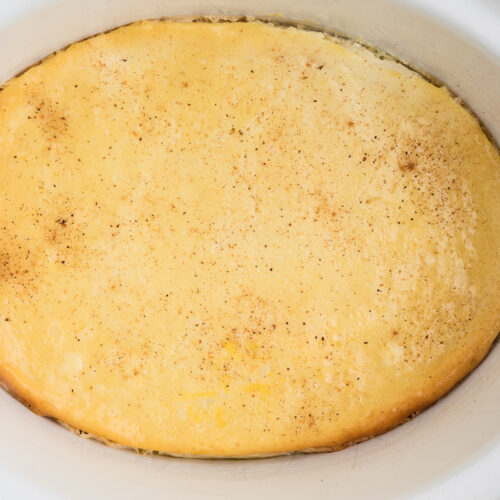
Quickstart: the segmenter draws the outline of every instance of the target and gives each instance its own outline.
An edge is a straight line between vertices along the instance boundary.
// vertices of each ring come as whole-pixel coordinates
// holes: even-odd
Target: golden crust
[[[410,420],[437,401],[458,384],[483,360],[487,353],[481,352],[472,357],[470,365],[465,364],[460,379],[449,379],[450,386],[443,386],[442,392],[433,395],[424,403],[419,406],[411,405],[401,409],[398,416],[372,429],[372,433],[340,444],[335,444],[312,448],[304,448],[293,451],[278,451],[266,454],[256,453],[249,455],[204,455],[180,453],[175,453],[137,448],[120,444],[100,436],[86,432],[54,417],[49,413],[44,412],[19,396],[20,392],[16,392],[8,383],[0,382],[0,386],[36,414],[51,418],[68,430],[85,439],[92,439],[110,447],[134,451],[142,455],[154,454],[184,458],[221,459],[240,459],[263,458],[293,454],[322,453],[340,451],[346,448],[365,441],[389,431]]]
[[[142,22],[78,43],[8,83],[0,95],[0,171],[2,190],[0,290],[0,377],[9,390],[35,410],[107,442],[182,456],[263,456],[290,452],[337,450],[390,429],[439,399],[482,360],[499,331],[500,225],[496,198],[500,183],[500,157],[473,117],[446,92],[392,61],[381,61],[363,48],[318,34],[254,23],[196,24],[164,22]]]

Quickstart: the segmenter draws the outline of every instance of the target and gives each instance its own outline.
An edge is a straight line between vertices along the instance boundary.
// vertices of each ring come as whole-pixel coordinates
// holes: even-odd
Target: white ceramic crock
[[[500,499],[500,347],[498,343],[476,371],[446,397],[414,420],[387,434],[338,453],[288,456],[261,460],[229,461],[190,460],[138,455],[78,438],[50,420],[36,416],[4,392],[0,390],[0,498],[79,499],[101,498],[112,499],[173,498],[239,499],[268,498],[293,500],[297,498],[376,499],[401,498]],[[500,133],[500,0],[248,0],[0,0],[0,83],[52,51],[84,37],[141,18],[201,14],[269,16],[279,14],[285,19],[300,20],[363,39],[394,54],[437,77],[465,100],[499,141]]]

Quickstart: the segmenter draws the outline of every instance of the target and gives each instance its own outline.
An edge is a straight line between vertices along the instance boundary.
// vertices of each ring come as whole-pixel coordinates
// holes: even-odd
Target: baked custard
[[[390,429],[437,400],[482,360],[500,330],[500,156],[475,119],[449,92],[394,61],[383,60],[364,47],[322,34],[257,22],[212,23],[144,21],[76,43],[8,82],[0,93],[0,377],[6,388],[37,411],[108,442],[171,454],[223,457],[279,454],[288,452],[336,450]]]

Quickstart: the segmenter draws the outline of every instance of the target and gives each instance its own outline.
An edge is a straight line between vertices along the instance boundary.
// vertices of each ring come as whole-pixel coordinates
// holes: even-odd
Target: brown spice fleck
[[[409,162],[402,164],[399,165],[399,169],[404,172],[407,171],[412,171],[415,169],[416,165],[414,162],[410,161]]]

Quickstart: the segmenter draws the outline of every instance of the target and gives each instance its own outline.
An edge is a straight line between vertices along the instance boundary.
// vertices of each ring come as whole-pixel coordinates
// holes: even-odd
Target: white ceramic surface
[[[290,456],[261,460],[233,461],[201,461],[137,455],[78,438],[51,421],[34,415],[4,392],[0,390],[0,498],[74,499],[197,498],[287,498],[386,499],[391,498],[500,499],[500,345],[496,346],[478,369],[450,394],[417,418],[392,432],[338,453]],[[54,50],[83,37],[136,19],[187,14],[242,14],[269,15],[280,13],[286,18],[305,20],[364,39],[401,57],[441,79],[466,100],[495,136],[500,141],[500,0],[253,0],[48,0],[0,0],[0,82]]]

